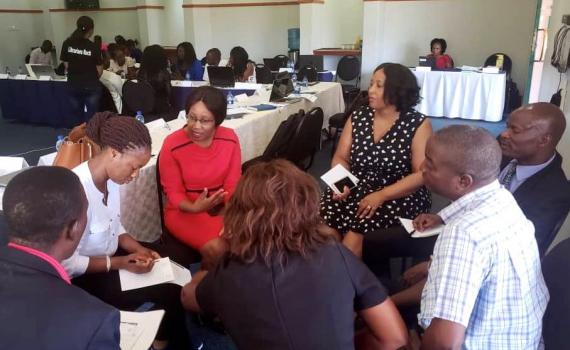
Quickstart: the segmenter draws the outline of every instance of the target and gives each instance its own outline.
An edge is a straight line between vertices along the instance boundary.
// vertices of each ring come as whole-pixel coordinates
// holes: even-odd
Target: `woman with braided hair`
[[[63,262],[64,267],[73,278],[72,282],[98,298],[122,310],[133,310],[146,302],[153,302],[156,309],[162,309],[166,312],[153,346],[156,349],[163,349],[169,341],[172,349],[187,348],[188,338],[185,329],[184,313],[180,303],[180,287],[173,284],[163,284],[127,291],[121,291],[118,270],[123,269],[135,273],[144,273],[151,270],[155,259],[161,258],[152,245],[143,246],[127,233],[121,223],[119,186],[128,183],[137,177],[141,168],[151,159],[151,139],[148,129],[141,123],[130,117],[118,116],[110,111],[95,114],[87,124],[86,135],[101,146],[101,152],[90,160],[81,164],[73,170],[79,177],[85,190],[89,205],[87,214],[88,220],[83,236],[73,256]]]

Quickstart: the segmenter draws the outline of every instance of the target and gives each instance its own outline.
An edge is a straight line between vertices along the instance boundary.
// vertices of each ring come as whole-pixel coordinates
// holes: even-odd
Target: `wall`
[[[209,6],[222,3],[236,5],[246,2],[250,3],[267,2],[262,0],[249,1],[229,0],[202,0],[198,1],[184,0],[185,39],[193,43],[199,58],[203,57],[208,49],[214,46],[220,49],[224,58],[229,57],[230,50],[235,46],[239,45],[245,48],[251,59],[257,62],[262,62],[263,58],[272,57],[278,54],[286,54],[288,50],[287,29],[299,27],[299,6],[296,1],[291,1],[292,5],[266,6],[204,7],[192,7],[197,6]]]
[[[567,126],[564,136],[559,144],[558,149],[564,159],[563,166],[566,175],[570,176],[570,95],[568,91],[570,88],[570,70],[564,74],[560,75],[556,69],[549,64],[553,49],[553,44],[556,33],[561,26],[561,19],[563,14],[570,14],[570,1],[564,0],[554,0],[550,22],[548,29],[548,38],[547,61],[544,66],[540,92],[540,101],[549,101],[552,94],[556,92],[559,84],[559,79],[561,79],[561,86],[564,90],[565,94],[563,101],[562,108],[565,114],[567,122]],[[562,240],[570,237],[570,219],[567,219],[558,236],[552,246]]]
[[[453,58],[456,65],[469,65],[480,66],[492,52],[505,52],[513,59],[512,75],[520,90],[524,91],[528,70],[529,49],[531,41],[537,0],[438,0],[436,1],[364,1],[363,74],[362,87],[367,86],[372,70],[380,63],[390,61],[410,66],[417,66],[418,56],[429,53],[429,41],[435,37],[444,37],[448,44],[448,52]]]
[[[42,13],[0,13],[0,41],[2,49],[0,57],[0,69],[3,74],[7,65],[13,73],[17,72],[17,68],[24,65],[24,59],[32,47],[36,47],[41,45],[42,37]],[[0,0],[0,9],[25,10],[37,9],[33,1],[22,0],[20,1]]]

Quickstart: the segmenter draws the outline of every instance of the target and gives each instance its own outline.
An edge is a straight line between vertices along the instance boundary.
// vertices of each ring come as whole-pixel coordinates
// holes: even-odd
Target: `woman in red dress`
[[[238,138],[232,129],[220,126],[226,116],[226,99],[221,91],[213,87],[205,86],[194,90],[189,97],[186,106],[188,124],[184,128],[173,133],[166,138],[161,150],[159,160],[161,183],[168,200],[165,208],[164,217],[166,226],[174,238],[199,251],[203,258],[202,264],[207,266],[213,264],[225,250],[225,246],[219,237],[223,227],[221,211],[233,193],[241,174],[241,152]]]
[[[446,48],[447,50],[447,45],[445,39],[439,38],[434,38],[430,44],[431,54],[427,57],[434,57],[435,61],[435,68],[440,69],[453,68],[454,64],[453,60],[450,55],[445,54]]]

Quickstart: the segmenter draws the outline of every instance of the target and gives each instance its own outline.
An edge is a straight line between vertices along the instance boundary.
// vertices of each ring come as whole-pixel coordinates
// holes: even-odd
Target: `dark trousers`
[[[98,112],[101,98],[102,94],[102,87],[100,84],[92,87],[82,87],[71,85],[69,87],[70,102],[75,113],[77,113],[77,116],[82,116],[82,121],[88,121],[92,117],[94,113]]]
[[[146,302],[150,302],[154,304],[152,310],[161,309],[165,310],[165,314],[157,334],[156,339],[169,341],[169,349],[189,349],[189,340],[185,320],[185,312],[181,304],[180,297],[181,287],[177,285],[169,283],[161,284],[128,291],[121,291],[119,274],[118,271],[112,271],[108,273],[101,273],[85,274],[72,280],[73,284],[83,289],[105,302],[121,310],[129,311],[133,311]],[[157,245],[145,244],[145,246],[155,250],[162,256],[168,256],[161,245]],[[115,255],[124,255],[127,253],[119,249]]]
[[[437,236],[422,238],[413,238],[401,225],[387,229],[365,233],[363,244],[363,262],[378,276],[385,276],[389,271],[389,262],[390,258],[402,258],[411,257],[417,262],[426,261],[432,255]]]

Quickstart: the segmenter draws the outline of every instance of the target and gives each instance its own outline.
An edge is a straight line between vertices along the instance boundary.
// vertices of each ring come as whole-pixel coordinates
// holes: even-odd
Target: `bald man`
[[[427,281],[422,293],[419,323],[425,330],[421,349],[538,349],[541,337],[542,319],[549,298],[540,267],[540,258],[534,234],[533,224],[527,219],[510,192],[500,185],[497,179],[502,156],[501,149],[493,136],[483,129],[467,126],[454,125],[436,132],[428,142],[422,171],[425,184],[430,190],[452,200],[451,204],[436,215],[424,214],[423,224],[427,226],[445,222],[443,230],[436,242]]]
[[[555,225],[566,217],[570,208],[570,186],[562,168],[562,156],[555,150],[565,130],[566,122],[563,112],[556,105],[541,102],[524,106],[512,112],[507,122],[507,129],[501,134],[499,139],[503,155],[507,160],[503,162],[504,166],[499,176],[499,180],[514,196],[527,218],[531,220],[535,227],[535,236],[542,255],[556,236]]]

